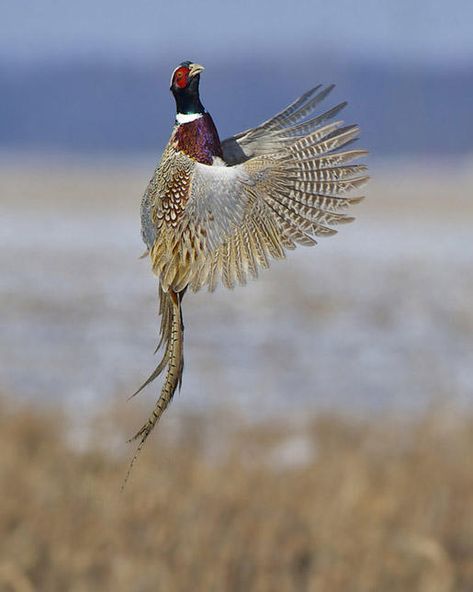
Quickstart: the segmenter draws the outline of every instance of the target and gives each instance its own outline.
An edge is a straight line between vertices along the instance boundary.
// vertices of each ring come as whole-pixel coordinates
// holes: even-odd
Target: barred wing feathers
[[[230,166],[244,161],[253,156],[262,154],[272,150],[280,148],[281,140],[293,138],[308,134],[319,126],[324,121],[333,117],[346,106],[346,102],[340,104],[326,112],[299,125],[296,125],[312,113],[317,105],[326,98],[333,89],[333,84],[321,90],[322,85],[318,85],[302,95],[282,111],[258,126],[244,131],[226,139],[221,143],[225,162]]]
[[[316,244],[316,237],[333,235],[337,232],[331,227],[354,220],[344,211],[347,207],[360,201],[364,197],[346,195],[362,186],[369,179],[365,174],[366,166],[352,162],[367,153],[362,150],[340,150],[359,136],[357,126],[342,126],[341,121],[320,126],[325,114],[308,122],[318,119],[318,127],[306,135],[293,137],[306,123],[283,129],[284,123],[298,121],[305,108],[295,101],[296,108],[288,115],[281,114],[264,125],[271,131],[264,134],[260,129],[246,145],[259,154],[231,167],[211,166],[196,164],[193,176],[191,195],[186,210],[186,230],[195,236],[187,243],[199,245],[194,272],[185,277],[194,292],[206,285],[213,291],[220,279],[225,286],[231,288],[237,284],[244,285],[249,277],[257,277],[259,268],[268,268],[271,259],[283,259],[287,249],[294,249],[297,244],[309,246]],[[338,113],[337,107],[327,113]],[[241,137],[253,135],[251,130]]]

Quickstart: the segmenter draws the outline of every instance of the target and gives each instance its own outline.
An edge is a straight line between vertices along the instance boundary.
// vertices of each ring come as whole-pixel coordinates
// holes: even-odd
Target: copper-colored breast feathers
[[[200,163],[210,165],[212,164],[215,157],[223,158],[221,145],[217,130],[211,117],[207,112],[203,116],[191,122],[178,126],[173,137],[173,141],[175,148]]]

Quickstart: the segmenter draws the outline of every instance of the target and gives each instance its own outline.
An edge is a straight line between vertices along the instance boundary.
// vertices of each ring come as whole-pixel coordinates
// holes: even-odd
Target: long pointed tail
[[[164,349],[163,358],[150,376],[132,396],[137,394],[160,375],[166,367],[166,377],[159,397],[151,414],[146,422],[138,432],[129,441],[140,440],[137,449],[132,459],[127,473],[124,480],[122,488],[125,486],[134,464],[148,437],[171,401],[176,390],[181,385],[184,362],[183,354],[184,332],[182,317],[181,303],[184,292],[177,293],[173,291],[163,292],[160,288],[160,313],[161,317],[160,342],[157,349],[163,345]]]

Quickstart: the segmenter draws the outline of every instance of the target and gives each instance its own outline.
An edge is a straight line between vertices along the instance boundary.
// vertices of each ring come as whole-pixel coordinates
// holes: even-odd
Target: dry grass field
[[[164,425],[143,454],[124,493],[119,492],[127,461],[123,444],[135,420],[112,409],[100,414],[87,427],[87,445],[79,444],[63,413],[33,408],[3,399],[0,405],[0,591],[5,592],[82,592],[99,591],[168,592],[209,591],[300,592],[470,592],[473,588],[473,415],[457,415],[438,409],[414,420],[398,418],[349,419],[333,413],[307,417],[303,425],[289,425],[282,420],[251,425],[230,415],[215,412],[184,417],[171,429]]]

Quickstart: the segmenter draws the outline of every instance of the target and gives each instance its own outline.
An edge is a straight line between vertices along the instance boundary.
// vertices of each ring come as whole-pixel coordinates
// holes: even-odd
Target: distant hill
[[[442,71],[398,68],[387,65],[343,63],[321,57],[314,61],[277,63],[265,62],[209,65],[202,81],[203,102],[214,117],[222,136],[248,127],[265,119],[316,82],[337,83],[333,98],[326,106],[348,98],[350,104],[344,115],[345,120],[359,122],[363,130],[363,145],[377,155],[459,155],[473,151],[473,70]],[[85,153],[127,153],[160,149],[167,139],[174,114],[174,105],[168,90],[170,72],[152,64],[72,62],[18,65],[0,63],[0,149],[61,151]]]

